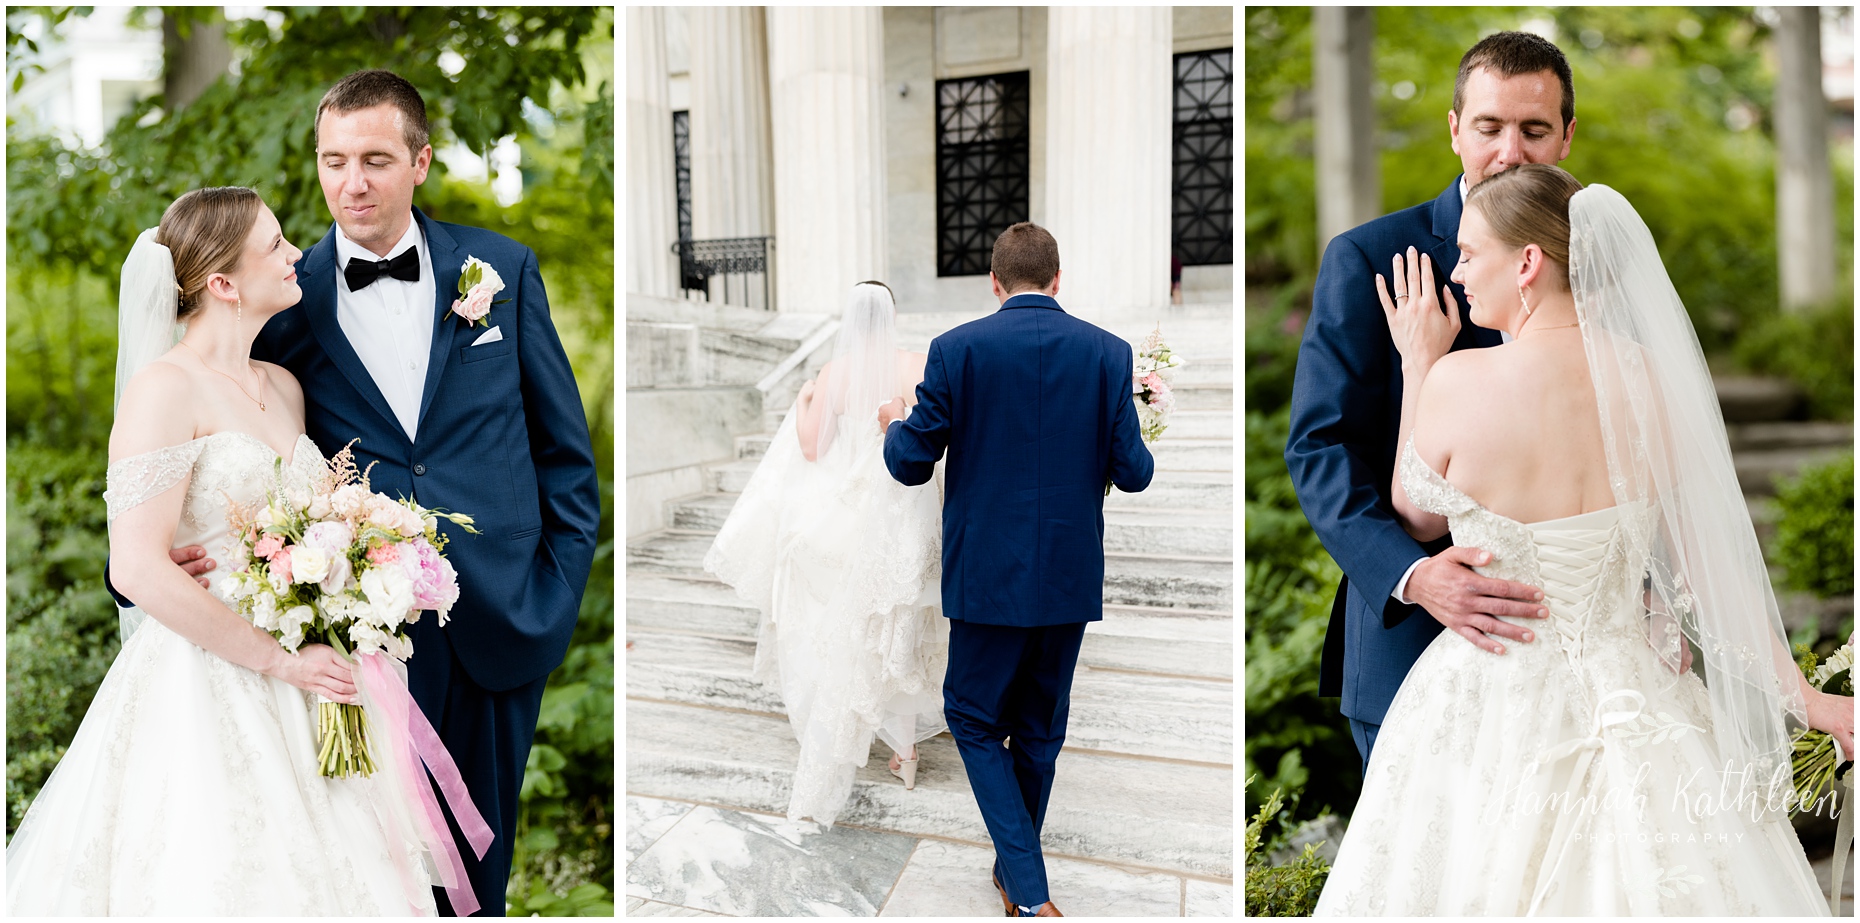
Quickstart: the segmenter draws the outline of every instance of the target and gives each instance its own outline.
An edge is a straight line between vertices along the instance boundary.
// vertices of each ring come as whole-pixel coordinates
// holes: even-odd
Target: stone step
[[[1177,368],[1172,385],[1178,387],[1189,385],[1205,385],[1210,384],[1231,386],[1233,382],[1233,360],[1231,356],[1211,356],[1194,357],[1184,353],[1185,364]]]
[[[1163,437],[1164,441],[1179,439],[1216,439],[1232,441],[1234,437],[1234,415],[1229,408],[1222,410],[1207,410],[1191,411],[1178,409],[1172,417]]]
[[[1177,410],[1194,411],[1227,411],[1231,414],[1234,404],[1232,384],[1197,384],[1187,383],[1177,385],[1174,389]]]
[[[1110,507],[1105,510],[1105,550],[1154,554],[1181,553],[1232,557],[1233,548],[1232,516],[1227,512]],[[668,503],[670,527],[675,530],[713,533],[721,528],[739,494],[701,494]]]
[[[1161,442],[1150,446],[1159,455],[1168,452],[1192,453],[1190,449],[1204,449],[1208,443],[1223,442],[1229,447],[1226,459],[1201,464],[1171,463],[1169,467],[1194,470],[1232,470],[1233,415],[1230,410],[1201,410],[1197,411],[1179,411],[1174,414]],[[735,459],[750,460],[762,458],[775,435],[775,430],[735,437]]]
[[[1231,554],[1223,558],[1178,554],[1163,555],[1107,552],[1105,562],[1104,603],[1116,605],[1232,611],[1233,569]],[[645,535],[628,543],[628,572],[703,577],[702,560],[714,537],[711,533],[668,530]]]
[[[1041,841],[1052,854],[1130,863],[1220,878],[1232,877],[1234,770],[1229,766],[1147,760],[1066,748],[1061,755]],[[625,789],[632,794],[696,801],[776,814],[785,814],[798,750],[785,718],[629,698],[627,704]],[[915,790],[908,791],[885,770],[886,747],[877,741],[867,765],[858,771],[853,793],[838,822],[896,832],[982,843],[989,841],[954,742],[945,734],[919,744],[921,762]]]
[[[1232,558],[1195,558],[1187,556],[1155,556],[1107,552],[1104,597],[1106,605],[1144,606],[1165,609],[1199,609],[1231,612],[1233,604],[1234,569]]]
[[[1799,405],[1802,399],[1801,391],[1792,383],[1783,379],[1749,376],[1714,376],[1713,382],[1723,415],[1727,423],[1757,422],[1787,419]]]
[[[1233,684],[1227,681],[1084,669],[1074,675],[1067,744],[1100,752],[1232,764]],[[628,696],[706,706],[785,714],[786,709],[779,691],[765,686],[750,677],[757,649],[754,641],[643,631],[628,627],[626,684]]]
[[[1105,509],[1130,508],[1191,509],[1231,511],[1234,507],[1233,495],[1234,475],[1230,472],[1177,472],[1158,469],[1147,489],[1133,495],[1114,488],[1105,499]]]
[[[1774,449],[1827,447],[1848,448],[1853,447],[1855,431],[1852,424],[1821,421],[1785,421],[1755,423],[1727,424],[1727,434],[1733,452],[1770,450]]]
[[[1137,495],[1126,495],[1114,488],[1110,498],[1131,497],[1133,505],[1179,508],[1232,508],[1232,488],[1233,480],[1231,455],[1226,468],[1212,471],[1205,469],[1173,470],[1168,463],[1176,457],[1166,449],[1171,437],[1166,436],[1152,448],[1165,447],[1150,486]],[[741,493],[761,460],[752,458],[707,465],[703,474],[706,492]]]
[[[1233,626],[1231,613],[1222,611],[1115,606],[1105,606],[1104,619],[1089,626],[1079,659],[1082,666],[1154,673],[1187,675],[1232,680]],[[629,630],[668,631],[754,641],[759,613],[729,587],[712,579],[637,572],[627,575],[625,620]]]
[[[720,529],[740,495],[735,493],[703,493],[667,502],[669,527],[677,530],[702,531],[714,533]]]
[[[1166,433],[1159,441],[1148,445],[1158,469],[1182,471],[1213,471],[1232,472],[1234,463],[1234,443],[1232,439],[1204,439],[1178,438],[1172,433]]]
[[[1757,450],[1746,450],[1733,453],[1733,461],[1740,486],[1744,494],[1762,496],[1775,494],[1777,480],[1794,476],[1805,466],[1829,461],[1853,450],[1853,444],[1849,442],[1833,445],[1803,446]]]

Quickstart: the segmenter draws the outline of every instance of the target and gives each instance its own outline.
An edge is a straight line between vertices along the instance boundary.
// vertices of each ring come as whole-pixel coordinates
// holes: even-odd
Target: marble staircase
[[[1044,832],[1048,853],[1213,883],[1232,880],[1234,756],[1234,443],[1231,304],[1166,309],[1160,317],[1102,325],[1135,343],[1158,322],[1189,363],[1178,375],[1178,416],[1155,450],[1158,471],[1149,490],[1131,496],[1115,490],[1106,502],[1106,618],[1088,628],[1074,685],[1068,737]],[[701,569],[703,555],[772,438],[781,415],[764,413],[762,432],[737,437],[734,457],[704,466],[702,491],[666,502],[663,529],[629,540],[626,583],[626,787],[629,794],[779,815],[785,812],[797,748],[779,695],[751,681],[757,613]],[[841,825],[986,847],[988,839],[954,744],[946,734],[919,745],[923,761],[914,791],[908,791],[884,769],[890,750],[877,742],[840,820]],[[934,335],[976,315],[901,315],[900,342],[922,349]]]

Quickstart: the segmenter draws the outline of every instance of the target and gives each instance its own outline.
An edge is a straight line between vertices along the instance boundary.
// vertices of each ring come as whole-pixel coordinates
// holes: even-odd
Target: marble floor
[[[989,879],[993,853],[987,846],[838,826],[829,829],[774,816],[639,796],[627,796],[625,914],[644,916],[997,916],[1001,909]],[[1190,879],[1168,873],[1048,856],[1048,880],[1056,903],[1068,916],[1234,916],[1232,883]]]

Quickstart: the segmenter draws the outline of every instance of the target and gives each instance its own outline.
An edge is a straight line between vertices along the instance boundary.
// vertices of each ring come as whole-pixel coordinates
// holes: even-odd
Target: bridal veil
[[[159,232],[158,227],[144,230],[133,245],[122,269],[119,293],[119,334],[113,406],[120,406],[125,386],[138,371],[173,348],[185,327],[178,323],[178,287],[172,251],[154,239]],[[138,608],[119,608],[119,635],[125,642],[146,617]]]
[[[1650,231],[1626,199],[1606,185],[1589,185],[1570,198],[1571,242],[1569,276],[1598,402],[1613,494],[1623,509],[1646,508],[1650,515],[1625,518],[1642,534],[1629,536],[1635,545],[1650,548],[1646,592],[1649,636],[1662,660],[1677,673],[1681,663],[1681,633],[1697,655],[1710,696],[1713,738],[1721,761],[1753,782],[1758,797],[1779,798],[1789,785],[1790,725],[1805,725],[1805,711],[1767,571],[1735,471],[1715,389],[1690,319],[1666,272]]]

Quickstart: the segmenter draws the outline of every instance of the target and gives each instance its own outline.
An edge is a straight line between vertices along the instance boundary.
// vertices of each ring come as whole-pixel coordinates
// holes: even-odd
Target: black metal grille
[[[1173,135],[1172,247],[1183,265],[1231,264],[1233,232],[1232,107],[1232,48],[1175,55],[1175,107]]]
[[[678,232],[678,241],[692,240],[692,215],[689,116],[688,111],[674,111],[673,115],[673,130]]]
[[[937,82],[938,276],[987,274],[994,240],[1009,225],[1029,219],[1029,76],[1026,71],[985,77],[943,80]]]

